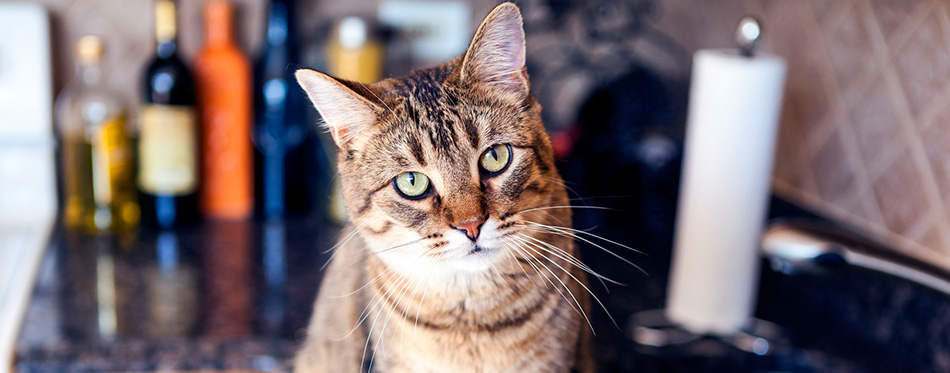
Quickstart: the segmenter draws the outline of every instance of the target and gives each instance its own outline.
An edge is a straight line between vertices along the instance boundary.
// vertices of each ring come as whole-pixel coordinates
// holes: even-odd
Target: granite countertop
[[[235,369],[271,371],[290,370],[289,362],[302,338],[321,278],[321,268],[340,228],[317,218],[298,218],[280,222],[209,222],[174,232],[145,231],[120,237],[80,237],[58,229],[46,257],[17,347],[15,369],[24,372]],[[645,276],[607,254],[582,245],[584,260],[595,270],[627,286],[592,287],[621,326],[615,327],[602,309],[592,311],[597,358],[601,371],[756,371],[760,370],[860,372],[875,371],[950,371],[950,317],[950,298],[940,293],[866,270],[846,269],[823,275],[788,275],[772,271],[764,262],[756,316],[782,325],[790,346],[765,357],[747,353],[712,340],[674,348],[648,350],[627,339],[628,318],[636,312],[663,307],[670,259],[670,238],[644,236],[626,228],[622,217],[611,217],[593,231],[646,252],[647,256],[618,249],[617,253],[643,267],[650,274]],[[811,216],[806,212],[780,201],[772,201],[771,216]]]
[[[340,228],[317,219],[298,218],[274,222],[237,222],[207,221],[189,228],[163,232],[146,230],[122,236],[87,237],[57,229],[42,267],[16,350],[16,369],[24,371],[77,371],[183,369],[230,369],[289,370],[288,360],[294,353],[310,314],[321,277],[320,268],[330,256],[325,253],[332,245]]]

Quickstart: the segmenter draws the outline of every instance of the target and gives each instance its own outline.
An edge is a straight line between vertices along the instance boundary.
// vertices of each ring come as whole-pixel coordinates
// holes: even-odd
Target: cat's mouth
[[[488,259],[493,257],[497,250],[497,249],[489,247],[478,245],[473,245],[472,248],[463,256],[469,258]]]
[[[489,269],[495,262],[498,258],[501,250],[490,245],[473,244],[459,247],[455,250],[453,250],[455,254],[450,261],[456,264],[458,268],[465,272],[480,273]]]

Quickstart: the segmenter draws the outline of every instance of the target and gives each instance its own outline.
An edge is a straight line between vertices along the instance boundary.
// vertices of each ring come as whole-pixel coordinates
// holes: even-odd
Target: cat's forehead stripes
[[[389,147],[391,152],[409,155],[418,165],[425,167],[434,163],[460,165],[471,164],[472,153],[477,150],[482,134],[471,114],[472,109],[461,102],[458,96],[462,94],[456,88],[446,82],[451,76],[454,67],[451,63],[435,68],[416,71],[407,77],[385,81],[386,92],[383,100],[392,110],[380,121],[383,126],[375,136],[378,140],[378,144]]]

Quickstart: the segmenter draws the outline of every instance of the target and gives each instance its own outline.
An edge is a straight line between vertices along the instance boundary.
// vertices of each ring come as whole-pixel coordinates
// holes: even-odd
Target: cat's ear
[[[361,95],[334,78],[319,72],[307,69],[298,69],[295,74],[298,84],[305,90],[311,101],[320,114],[338,146],[342,146],[360,132],[373,125],[376,121],[379,110],[379,106],[371,102]]]
[[[512,3],[503,3],[495,8],[485,19],[477,30],[472,42],[464,56],[461,67],[461,76],[463,81],[468,80],[489,85],[490,87],[526,96],[529,88],[525,66],[526,56],[525,37],[521,13],[518,7]]]

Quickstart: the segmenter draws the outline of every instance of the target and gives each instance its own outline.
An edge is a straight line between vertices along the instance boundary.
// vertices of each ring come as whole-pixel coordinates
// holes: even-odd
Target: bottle
[[[57,113],[62,144],[64,192],[65,196],[64,219],[66,226],[87,233],[128,231],[139,223],[140,213],[136,198],[133,177],[133,143],[128,133],[126,104],[105,87],[100,65],[105,51],[102,39],[95,36],[86,36],[79,39],[76,48],[77,68],[75,77],[63,91],[57,102]]]
[[[191,221],[197,216],[198,162],[197,119],[196,115],[194,86],[190,72],[177,54],[176,25],[176,4],[171,0],[156,0],[155,7],[156,54],[147,66],[144,78],[144,98],[139,115],[139,172],[138,183],[144,220],[163,228],[168,228]]]
[[[302,175],[316,171],[311,169],[304,171],[305,157],[299,146],[309,137],[309,127],[304,118],[308,103],[303,95],[303,91],[297,87],[293,75],[299,56],[294,19],[294,2],[290,0],[273,0],[270,5],[266,33],[265,49],[255,66],[255,76],[254,93],[256,112],[254,135],[253,139],[258,152],[259,161],[260,193],[263,215],[269,218],[279,218],[286,213],[289,205],[302,206],[307,205],[305,193],[300,190],[306,182]],[[301,168],[301,172],[287,172],[297,167]]]
[[[213,0],[205,6],[205,44],[195,60],[195,68],[201,126],[202,163],[202,183],[199,196],[202,213],[206,216],[230,219],[243,219],[248,217],[253,210],[252,169],[252,152],[250,136],[251,106],[251,74],[248,61],[232,40],[232,5],[226,0]]]
[[[330,73],[341,78],[368,84],[381,80],[384,67],[384,48],[367,22],[359,17],[350,16],[342,19],[336,26],[331,39],[327,45],[327,56]]]

